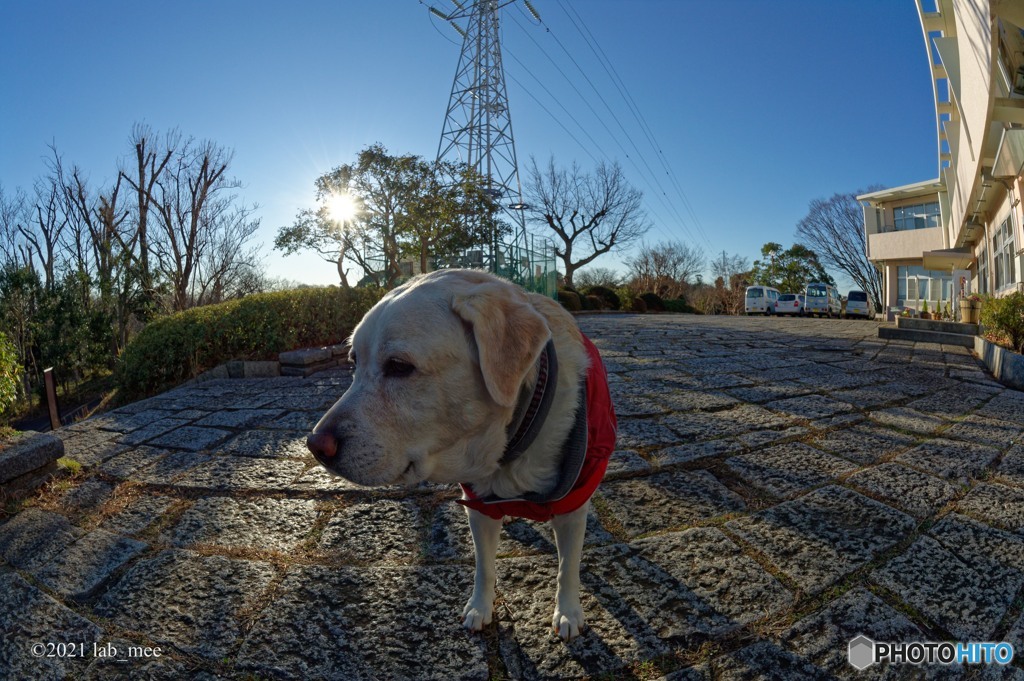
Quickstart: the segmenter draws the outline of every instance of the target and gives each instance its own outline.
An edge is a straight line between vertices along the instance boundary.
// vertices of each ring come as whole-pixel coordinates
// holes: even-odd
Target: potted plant
[[[923,299],[921,310],[919,315],[921,319],[930,320],[932,317],[928,309],[928,301]]]

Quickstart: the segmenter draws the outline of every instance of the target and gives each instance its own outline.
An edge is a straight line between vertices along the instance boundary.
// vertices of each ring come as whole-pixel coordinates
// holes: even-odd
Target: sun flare
[[[336,193],[327,198],[327,205],[328,213],[331,219],[338,222],[346,222],[350,220],[355,216],[357,209],[356,203],[352,196],[346,193]]]

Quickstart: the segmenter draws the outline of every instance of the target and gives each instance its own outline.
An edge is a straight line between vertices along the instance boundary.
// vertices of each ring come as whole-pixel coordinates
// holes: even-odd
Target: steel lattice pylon
[[[452,14],[435,13],[450,21],[463,36],[462,48],[451,92],[436,159],[466,163],[488,182],[488,188],[502,206],[504,218],[512,224],[512,244],[501,244],[493,239],[485,262],[479,263],[492,271],[538,289],[535,280],[542,271],[546,279],[548,266],[541,267],[532,255],[525,228],[524,209],[500,46],[499,19],[500,9],[516,0],[474,0]],[[455,22],[466,19],[465,28]]]

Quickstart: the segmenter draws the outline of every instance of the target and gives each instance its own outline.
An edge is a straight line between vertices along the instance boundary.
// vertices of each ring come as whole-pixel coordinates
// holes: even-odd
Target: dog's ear
[[[551,335],[544,317],[520,295],[509,295],[509,285],[498,283],[485,283],[474,286],[455,296],[451,306],[456,314],[471,326],[478,350],[480,365],[485,384],[492,398],[500,405],[510,407],[515,405],[521,384],[529,370],[537,359]]]

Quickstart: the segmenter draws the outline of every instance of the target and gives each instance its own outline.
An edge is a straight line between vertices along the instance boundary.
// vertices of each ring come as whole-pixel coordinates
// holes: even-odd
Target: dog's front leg
[[[552,629],[566,642],[580,635],[586,628],[580,598],[580,564],[585,534],[589,501],[579,509],[567,514],[554,516],[551,521],[554,532],[559,562],[557,581],[556,604],[552,621]]]
[[[492,518],[472,509],[467,509],[474,546],[476,568],[473,592],[463,611],[463,627],[474,632],[479,631],[492,621],[496,579],[495,570],[496,555],[503,520]]]

